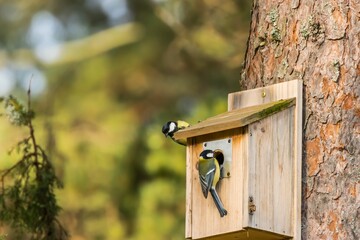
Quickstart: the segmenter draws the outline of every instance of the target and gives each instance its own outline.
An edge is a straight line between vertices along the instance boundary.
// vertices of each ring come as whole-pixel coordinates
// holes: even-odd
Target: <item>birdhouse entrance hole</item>
[[[211,141],[208,141],[203,143],[203,150],[209,149],[210,150],[216,151],[218,155],[216,156],[215,156],[221,166],[221,173],[220,177],[222,178],[226,178],[231,176],[231,172],[232,152],[232,139],[230,138],[227,138],[223,139]]]

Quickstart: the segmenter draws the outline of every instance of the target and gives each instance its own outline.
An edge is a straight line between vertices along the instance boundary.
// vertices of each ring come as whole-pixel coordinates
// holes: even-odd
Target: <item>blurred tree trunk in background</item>
[[[304,111],[303,178],[302,239],[360,239],[360,133],[360,8],[360,3],[356,0],[335,1],[331,0],[318,1],[306,0],[278,1],[255,1],[253,7],[251,27],[244,67],[240,83],[243,90],[301,78],[304,82]]]

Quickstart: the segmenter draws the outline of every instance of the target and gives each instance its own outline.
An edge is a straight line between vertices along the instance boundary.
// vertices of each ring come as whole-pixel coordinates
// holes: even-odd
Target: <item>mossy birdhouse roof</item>
[[[184,129],[179,131],[174,134],[175,139],[185,139],[201,135],[209,134],[226,130],[243,127],[254,122],[262,119],[295,105],[295,98],[290,98],[292,99],[281,100],[264,104],[248,107],[226,112],[209,118],[196,124]]]

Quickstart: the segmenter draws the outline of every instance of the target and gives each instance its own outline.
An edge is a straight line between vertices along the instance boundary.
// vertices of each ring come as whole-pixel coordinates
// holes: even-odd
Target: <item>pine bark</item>
[[[296,79],[302,79],[304,83],[304,115],[303,164],[302,239],[360,239],[360,52],[360,4],[358,0],[324,0],[320,1],[306,0],[285,0],[271,1],[255,0],[252,13],[252,19],[244,67],[241,77],[240,84],[242,89],[248,89]]]

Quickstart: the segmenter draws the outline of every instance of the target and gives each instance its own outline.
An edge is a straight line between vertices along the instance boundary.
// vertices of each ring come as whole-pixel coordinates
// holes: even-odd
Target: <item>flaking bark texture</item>
[[[303,168],[302,239],[360,239],[360,96],[360,2],[356,0],[324,0],[320,1],[306,0],[292,0],[266,1],[258,0],[254,2],[251,27],[244,67],[241,77],[240,84],[242,89],[249,89],[295,79],[302,79],[304,83],[304,117]]]

